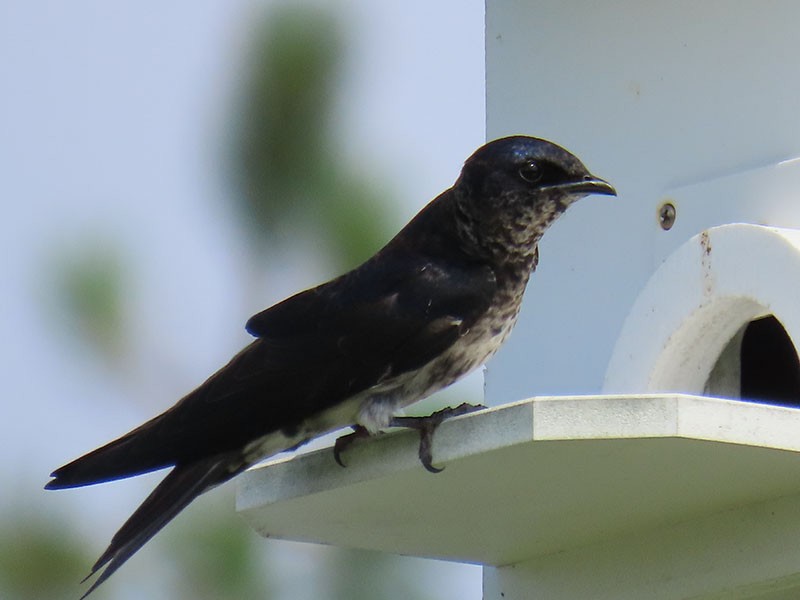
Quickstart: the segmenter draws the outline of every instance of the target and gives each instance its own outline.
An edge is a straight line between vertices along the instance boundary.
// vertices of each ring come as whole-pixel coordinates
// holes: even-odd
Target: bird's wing
[[[447,348],[485,312],[494,296],[496,284],[494,272],[486,265],[470,264],[441,266],[431,261],[417,260],[415,266],[386,259],[378,262],[379,267],[358,270],[330,283],[299,294],[252,317],[247,324],[247,330],[273,348],[280,348],[275,366],[280,371],[295,363],[323,369],[329,361],[346,361],[353,375],[365,373],[354,386],[359,391],[375,384],[376,368],[383,379],[421,367]],[[322,359],[316,365],[314,358]]]
[[[478,266],[442,269],[431,263],[422,263],[410,270],[384,260],[381,270],[361,269],[323,286],[297,295],[251,318],[246,328],[258,338],[176,406],[121,438],[57,470],[47,488],[54,489],[84,485],[132,475],[175,464],[174,468],[119,530],[92,569],[90,576],[106,567],[83,597],[91,593],[199,494],[227,480],[248,466],[240,453],[245,443],[278,429],[288,432],[304,419],[384,380],[424,365],[451,345],[486,309],[494,294],[495,280],[490,269]]]
[[[49,489],[73,487],[126,477],[176,464],[187,464],[210,455],[231,452],[269,433],[279,430],[291,435],[303,421],[368,388],[426,364],[454,343],[485,311],[494,295],[496,280],[490,268],[475,263],[442,268],[432,261],[383,260],[375,268],[368,264],[336,280],[294,296],[250,318],[246,328],[258,338],[209,379],[167,411],[119,439],[55,471]]]

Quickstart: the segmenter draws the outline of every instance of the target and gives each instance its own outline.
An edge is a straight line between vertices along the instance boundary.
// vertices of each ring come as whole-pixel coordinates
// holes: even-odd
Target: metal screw
[[[667,201],[660,206],[658,212],[658,218],[661,228],[666,231],[671,229],[675,222],[676,218],[676,208],[671,202]]]

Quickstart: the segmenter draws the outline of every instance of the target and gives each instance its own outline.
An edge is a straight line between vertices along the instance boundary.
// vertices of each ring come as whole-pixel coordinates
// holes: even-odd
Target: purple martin
[[[490,358],[505,340],[515,324],[526,284],[538,261],[538,243],[548,227],[575,201],[589,194],[617,195],[611,184],[591,174],[577,157],[549,141],[525,136],[512,136],[486,143],[466,161],[457,181],[416,215],[386,246],[359,267],[326,283],[297,294],[251,317],[245,328],[256,338],[220,369],[171,408],[123,436],[54,471],[45,489],[60,489],[96,484],[171,467],[170,472],[115,534],[88,577],[105,568],[83,597],[92,592],[198,495],[230,479],[264,458],[295,448],[316,437],[351,425],[357,429],[353,435],[378,432],[392,425],[418,426],[426,418],[394,417],[401,409],[455,382]],[[422,435],[419,454],[430,471],[430,435]],[[432,415],[433,427],[449,412]],[[336,444],[336,460],[343,445]]]

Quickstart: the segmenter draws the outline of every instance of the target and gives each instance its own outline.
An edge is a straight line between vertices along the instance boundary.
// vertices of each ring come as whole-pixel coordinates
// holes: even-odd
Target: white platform
[[[551,563],[594,547],[640,553],[657,549],[656,574],[637,566],[641,594],[649,589],[648,577],[662,577],[677,568],[669,577],[678,581],[696,530],[713,522],[736,538],[735,542],[716,532],[691,551],[691,556],[714,558],[701,572],[708,576],[715,561],[724,563],[725,580],[738,589],[767,585],[744,574],[760,557],[752,556],[741,510],[778,503],[767,511],[773,515],[752,528],[764,555],[774,535],[779,561],[772,555],[769,590],[800,584],[800,496],[800,474],[800,410],[684,395],[535,398],[482,411],[444,422],[434,438],[434,464],[447,467],[441,474],[430,474],[418,463],[416,433],[404,431],[387,434],[354,445],[343,454],[347,469],[335,464],[330,449],[268,463],[240,476],[236,507],[259,533],[271,537],[500,566],[545,559]],[[702,597],[703,584],[690,595],[652,595],[648,597]],[[659,532],[648,551],[640,546],[651,532]],[[485,598],[502,596],[486,582]],[[614,575],[592,573],[590,585]],[[565,578],[574,583],[589,575],[573,572]],[[607,597],[629,597],[612,588]],[[609,568],[621,567],[609,554]],[[524,582],[526,595],[536,585]],[[715,539],[726,548],[714,548]]]

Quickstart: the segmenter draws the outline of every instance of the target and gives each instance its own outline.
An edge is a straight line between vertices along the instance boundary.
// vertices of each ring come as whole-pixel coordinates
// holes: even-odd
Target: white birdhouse
[[[619,198],[590,197],[580,201],[546,234],[516,330],[486,372],[486,401],[493,409],[444,422],[434,441],[434,460],[448,468],[434,477],[418,466],[414,434],[390,435],[348,450],[348,469],[336,466],[328,451],[277,462],[244,474],[237,501],[243,516],[265,535],[484,564],[484,597],[493,600],[523,598],[797,598],[800,591],[800,410],[800,370],[796,349],[800,344],[800,51],[798,2],[616,2],[607,3],[554,2],[486,3],[487,139],[518,133],[548,138],[576,153],[591,171],[615,184]]]

